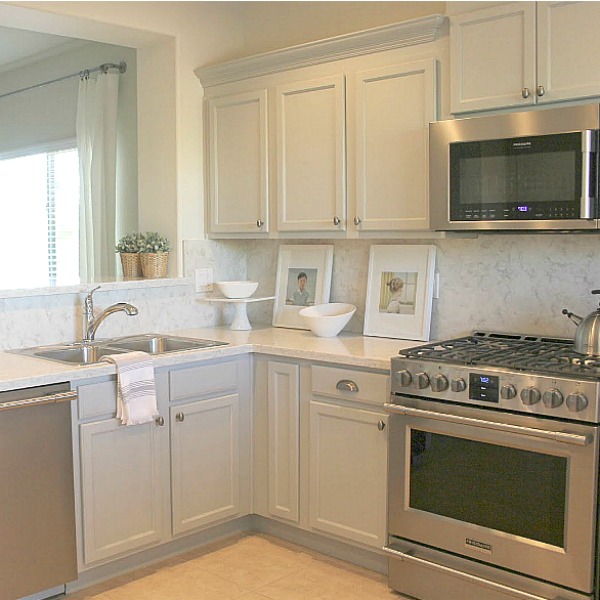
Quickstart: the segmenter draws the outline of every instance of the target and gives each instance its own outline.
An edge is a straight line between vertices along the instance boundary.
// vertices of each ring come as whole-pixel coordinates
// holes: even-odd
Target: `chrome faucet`
[[[129,316],[134,316],[138,314],[138,309],[134,306],[125,302],[119,302],[112,305],[105,309],[96,317],[94,316],[93,293],[102,286],[98,286],[87,294],[84,304],[84,313],[86,321],[85,332],[83,338],[83,342],[90,342],[94,340],[97,329],[101,323],[110,315],[114,313],[123,311]]]

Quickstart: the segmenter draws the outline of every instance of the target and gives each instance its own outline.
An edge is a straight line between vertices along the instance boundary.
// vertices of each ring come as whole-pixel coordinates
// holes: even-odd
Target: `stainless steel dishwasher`
[[[76,392],[69,391],[69,384],[61,384],[0,392],[0,600],[13,600],[58,587],[77,578],[72,438],[70,401],[76,398]]]

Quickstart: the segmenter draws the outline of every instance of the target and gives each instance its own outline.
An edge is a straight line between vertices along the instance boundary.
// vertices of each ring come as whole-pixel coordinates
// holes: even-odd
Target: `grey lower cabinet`
[[[388,373],[358,369],[281,360],[261,357],[255,365],[254,435],[255,513],[310,531],[364,547],[381,549],[386,539],[387,486],[387,416],[382,407],[389,394]]]
[[[154,423],[125,427],[115,418],[116,402],[116,379],[83,384],[78,387],[78,420],[80,460],[80,533],[82,552],[80,558],[83,569],[97,565],[246,514],[250,513],[250,446],[251,399],[249,393],[249,357],[194,364],[157,370],[156,376],[159,417]]]
[[[157,425],[152,423],[131,427],[124,427],[115,418],[89,423],[80,425],[81,477],[81,493],[83,513],[83,557],[86,564],[94,563],[160,542],[162,535],[162,490],[161,479],[162,461],[161,442]]]
[[[170,408],[172,479],[172,527],[175,535],[192,531],[220,520],[240,515],[240,402],[238,393],[184,404]]]

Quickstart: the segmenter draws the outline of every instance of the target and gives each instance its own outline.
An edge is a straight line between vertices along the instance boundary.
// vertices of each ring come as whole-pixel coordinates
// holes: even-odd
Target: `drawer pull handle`
[[[180,412],[179,412],[177,413],[176,414],[176,420],[179,422],[183,422],[185,418],[185,417],[184,413]]]
[[[342,380],[338,381],[335,388],[341,391],[346,391],[355,393],[359,392],[359,388],[355,382],[347,379]]]
[[[379,420],[381,421],[378,421],[377,427],[379,431],[383,431],[385,429],[386,425],[386,424],[383,420]]]
[[[156,425],[161,427],[164,426],[165,422],[163,417],[161,416],[160,416],[155,419],[155,421]]]

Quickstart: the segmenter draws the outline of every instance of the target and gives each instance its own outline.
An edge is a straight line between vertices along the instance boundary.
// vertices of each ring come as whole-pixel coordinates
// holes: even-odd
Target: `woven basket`
[[[140,253],[141,270],[144,278],[163,278],[167,277],[169,252],[162,252],[160,253]]]
[[[124,279],[142,278],[142,272],[139,253],[120,253],[120,256],[123,274]]]

